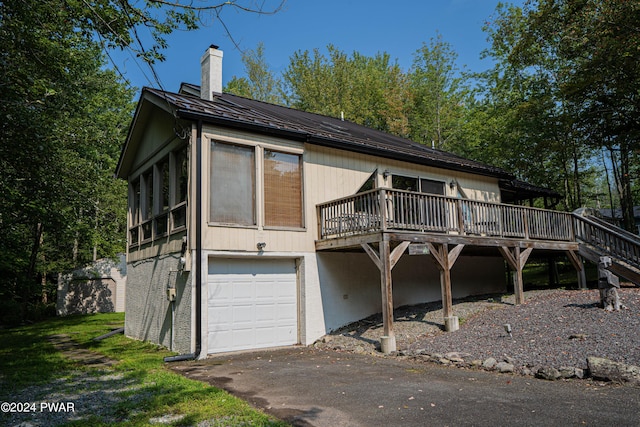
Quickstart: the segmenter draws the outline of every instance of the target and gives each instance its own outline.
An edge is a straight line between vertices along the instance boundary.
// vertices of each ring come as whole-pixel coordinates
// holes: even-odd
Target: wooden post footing
[[[447,332],[453,332],[458,330],[459,328],[459,318],[456,316],[450,316],[444,318],[445,330]]]
[[[394,335],[390,336],[382,336],[381,339],[381,350],[383,354],[389,354],[396,351],[397,350],[396,343],[396,339]]]

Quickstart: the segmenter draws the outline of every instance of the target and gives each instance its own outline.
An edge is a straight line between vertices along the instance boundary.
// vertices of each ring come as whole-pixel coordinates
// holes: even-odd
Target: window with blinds
[[[255,168],[255,151],[253,147],[244,147],[212,141],[211,145],[210,196],[210,222],[243,225],[256,225],[255,197],[256,191]]]
[[[302,200],[302,178],[301,155],[283,153],[264,149],[264,216],[265,226],[303,228]]]

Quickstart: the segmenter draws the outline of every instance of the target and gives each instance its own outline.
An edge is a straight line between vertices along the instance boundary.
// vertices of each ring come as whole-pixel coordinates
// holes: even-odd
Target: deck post
[[[498,247],[510,268],[515,271],[514,282],[515,305],[519,305],[524,303],[523,279],[522,272],[524,266],[533,248],[528,248],[523,251],[517,246],[512,249],[508,247]]]
[[[579,289],[587,289],[587,284],[584,263],[582,262],[582,258],[573,251],[569,250],[570,251],[566,251],[569,260],[572,264],[576,270],[578,277],[578,285]]]
[[[392,277],[391,272],[393,268],[411,242],[407,241],[401,242],[392,252],[390,249],[390,241],[383,239],[379,244],[379,249],[378,253],[366,243],[361,244],[362,247],[379,269],[381,276],[382,309],[383,327],[383,335],[381,338],[381,351],[386,354],[396,351],[396,341],[393,329],[393,307],[392,284]]]
[[[386,344],[383,349],[381,346],[382,352],[386,354],[396,351],[396,346],[395,335],[393,329],[393,307],[392,284],[390,250],[390,242],[382,240],[380,244],[379,254],[380,258],[381,266],[380,270],[381,274],[382,311],[383,323],[383,336],[380,344]]]
[[[450,271],[458,257],[464,247],[464,244],[459,244],[451,251],[448,250],[448,244],[437,244],[427,243],[430,252],[435,260],[440,271],[440,277],[442,300],[445,329],[448,333],[459,329],[459,324],[458,317],[453,315],[452,301],[451,280]]]

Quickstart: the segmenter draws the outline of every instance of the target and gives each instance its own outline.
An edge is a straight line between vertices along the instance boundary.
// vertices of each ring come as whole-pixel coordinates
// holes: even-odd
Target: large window
[[[216,223],[243,225],[251,226],[256,224],[255,196],[256,192],[255,175],[255,149],[251,147],[245,147],[212,141],[211,145],[210,198],[210,221]]]
[[[173,187],[171,195],[173,207],[171,213],[172,229],[177,229],[186,226],[186,205],[188,186],[188,167],[187,150],[186,146],[184,148],[174,153],[172,157],[173,161],[173,165],[172,169],[173,173],[173,179],[172,181]]]
[[[168,223],[169,198],[170,182],[169,159],[168,157],[160,161],[156,166],[156,186],[158,193],[158,206],[155,207],[156,211],[156,215],[154,219],[154,232],[155,236],[159,236],[166,235],[168,231]]]
[[[130,192],[130,217],[131,223],[129,239],[130,244],[139,244],[140,234],[139,226],[141,218],[141,214],[140,210],[141,204],[141,185],[140,178],[138,178],[131,183]]]
[[[181,149],[166,156],[144,172],[130,183],[130,213],[129,244],[133,246],[150,242],[155,239],[176,231],[182,231],[186,226],[186,206],[188,182],[188,168],[187,149],[185,144]]]
[[[143,173],[141,183],[141,193],[142,205],[141,209],[142,217],[142,240],[144,241],[152,239],[152,231],[153,203],[154,199],[153,188],[153,169],[149,169],[147,172]]]
[[[445,191],[444,182],[429,179],[412,177],[397,175],[393,175],[392,180],[392,187],[396,189],[418,192],[431,194],[444,195]]]
[[[299,228],[303,227],[302,202],[302,179],[301,156],[268,150],[264,150],[264,216],[265,226],[284,227],[294,227]]]
[[[209,222],[215,225],[223,225],[282,228],[304,228],[303,200],[302,155],[283,152],[257,146],[245,146],[215,141],[211,141]]]

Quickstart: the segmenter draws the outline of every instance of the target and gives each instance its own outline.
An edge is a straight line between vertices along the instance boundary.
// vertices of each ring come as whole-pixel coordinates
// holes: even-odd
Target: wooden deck
[[[384,188],[380,188],[317,205],[318,231],[317,250],[344,250],[356,248],[365,251],[380,270],[384,329],[384,335],[381,339],[383,352],[396,351],[393,330],[393,307],[391,270],[410,245],[419,245],[424,252],[431,255],[439,266],[445,327],[448,331],[458,329],[458,318],[453,315],[450,272],[464,247],[496,247],[514,273],[514,287],[517,305],[524,302],[523,291],[522,270],[533,249],[541,249],[565,253],[576,269],[581,286],[586,286],[583,264],[577,253],[579,246],[576,236],[576,221],[571,213],[472,200]]]
[[[324,249],[328,240],[341,239],[377,232],[391,233],[395,232],[428,233],[437,236],[449,236],[452,240],[461,241],[460,237],[469,238],[480,244],[478,237],[487,238],[550,242],[575,242],[575,237],[572,213],[487,202],[391,189],[380,188],[318,205],[319,236],[318,249]]]
[[[596,263],[601,256],[610,256],[613,261],[610,271],[640,286],[640,237],[627,232],[589,215],[563,212],[383,188],[379,188],[317,205],[318,231],[317,250],[364,250],[380,270],[384,335],[381,339],[383,353],[396,349],[393,324],[392,269],[406,250],[414,248],[424,254],[430,254],[439,267],[445,327],[448,331],[458,329],[458,318],[453,315],[450,271],[465,247],[496,247],[514,274],[514,288],[516,304],[524,303],[522,270],[533,250],[555,251],[566,255],[576,270],[580,287],[586,287],[585,273],[582,257]]]

